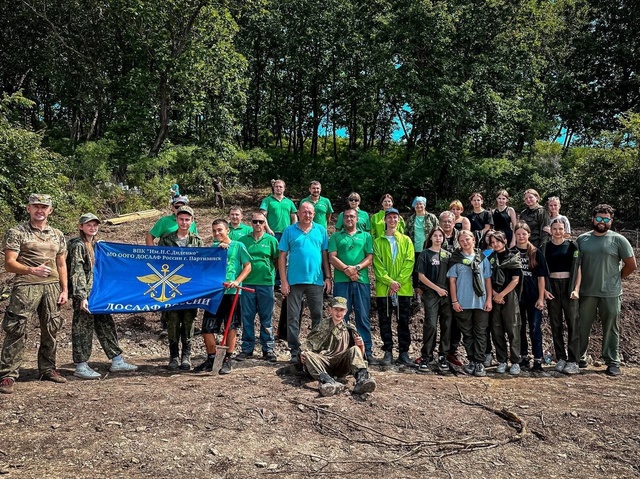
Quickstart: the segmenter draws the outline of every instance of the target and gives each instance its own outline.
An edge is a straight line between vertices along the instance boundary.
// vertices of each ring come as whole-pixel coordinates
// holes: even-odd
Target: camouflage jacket
[[[158,244],[158,246],[172,246],[179,247],[178,240],[177,231],[175,232],[166,234],[160,237]],[[186,247],[204,247],[204,243],[201,238],[197,235],[190,232],[188,233]]]
[[[322,319],[310,333],[306,341],[306,347],[303,349],[322,354],[325,353],[330,353],[334,351],[338,343],[342,337],[342,329],[347,328],[349,332],[349,346],[355,345],[355,338],[358,334],[354,325],[344,322],[335,327],[330,316]]]
[[[75,300],[81,300],[88,299],[93,283],[93,265],[90,256],[83,241],[79,236],[69,240],[67,247],[68,253],[66,260],[67,264],[68,278],[69,297]]]

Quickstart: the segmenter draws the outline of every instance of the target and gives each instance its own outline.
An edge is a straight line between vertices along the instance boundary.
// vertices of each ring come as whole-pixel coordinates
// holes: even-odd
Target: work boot
[[[213,364],[215,359],[215,355],[211,355],[213,356],[208,356],[206,360],[202,363],[194,368],[193,371],[196,372],[212,372],[213,368]]]
[[[318,379],[320,384],[319,385],[319,391],[322,397],[326,397],[335,395],[339,393],[343,390],[343,386],[332,378],[329,374],[325,373],[320,374]]]
[[[168,364],[168,369],[172,371],[174,371],[178,370],[180,365],[179,359],[176,355],[175,357],[170,357],[170,360]]]
[[[376,387],[376,382],[371,378],[367,369],[362,368],[356,371],[355,376],[356,382],[353,390],[353,394],[360,394],[369,393],[374,391]]]
[[[369,366],[375,365],[379,365],[380,364],[378,360],[372,355],[374,354],[370,354],[366,356],[366,360]]]
[[[390,366],[392,364],[393,360],[393,353],[390,351],[385,351],[383,358],[380,362],[380,365],[386,366]]]
[[[190,370],[192,365],[191,362],[191,346],[189,342],[186,346],[183,342],[183,346],[181,358],[180,369],[184,371],[188,371]]]
[[[415,363],[413,362],[409,356],[408,352],[401,352],[399,355],[398,359],[396,360],[396,364],[401,365],[414,367]]]

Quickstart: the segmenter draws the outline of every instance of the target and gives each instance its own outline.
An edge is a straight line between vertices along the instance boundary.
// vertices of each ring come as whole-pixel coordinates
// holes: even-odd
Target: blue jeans
[[[347,299],[347,311],[345,319],[348,323],[352,310],[354,312],[356,328],[364,343],[366,356],[372,356],[372,345],[370,321],[369,317],[371,293],[370,292],[370,285],[357,282],[352,281],[348,282],[335,282],[333,292],[334,297],[343,297]]]
[[[520,349],[521,357],[525,358],[528,354],[527,325],[529,330],[529,336],[531,340],[532,351],[534,359],[542,359],[543,355],[541,323],[542,319],[542,311],[535,307],[535,300],[522,302],[519,303],[521,318],[521,342]]]
[[[256,314],[260,317],[260,341],[263,352],[273,352],[274,344],[274,335],[272,323],[272,315],[274,307],[274,287],[270,285],[252,285],[244,284],[247,288],[255,289],[254,293],[245,290],[240,296],[242,319],[242,343],[241,348],[243,353],[252,354],[254,350],[256,340],[254,322]]]

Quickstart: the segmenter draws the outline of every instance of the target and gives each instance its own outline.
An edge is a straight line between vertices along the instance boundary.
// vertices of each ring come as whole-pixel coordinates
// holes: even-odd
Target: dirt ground
[[[378,387],[374,393],[360,397],[346,392],[336,397],[320,398],[314,382],[289,370],[286,343],[277,342],[278,363],[270,364],[258,359],[237,363],[229,376],[168,372],[168,346],[158,338],[158,315],[117,315],[116,320],[126,358],[140,366],[140,371],[129,375],[108,373],[109,363],[96,340],[91,365],[105,375],[99,382],[74,379],[71,355],[71,307],[64,307],[65,324],[59,335],[58,366],[69,382],[61,385],[38,380],[36,360],[39,333],[35,319],[30,326],[24,365],[14,394],[0,396],[0,475],[18,478],[181,478],[325,477],[468,478],[554,477],[617,478],[640,477],[640,403],[637,398],[640,387],[640,276],[637,272],[625,284],[622,327],[623,375],[615,379],[604,376],[604,367],[599,361],[600,333],[594,330],[591,351],[594,361],[577,376],[569,377],[554,372],[552,364],[540,375],[525,373],[516,378],[496,374],[493,366],[485,379],[458,375],[418,374],[414,368],[371,368]],[[153,219],[116,226],[103,226],[101,239],[142,244]],[[217,213],[212,209],[196,208],[201,234],[208,245],[211,239],[208,225]],[[412,357],[418,356],[422,338],[422,313],[414,316]],[[377,318],[372,318],[376,354],[380,354]],[[205,353],[200,337],[196,339],[196,364]],[[550,347],[550,334],[545,320],[545,347]],[[0,284],[7,283],[11,275],[1,274]],[[0,302],[0,315],[4,312],[7,300]],[[348,390],[354,378],[348,378]]]

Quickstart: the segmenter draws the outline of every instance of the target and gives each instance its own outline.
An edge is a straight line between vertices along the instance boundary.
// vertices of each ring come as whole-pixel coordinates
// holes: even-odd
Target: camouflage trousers
[[[37,284],[14,286],[11,294],[2,325],[6,334],[0,358],[0,378],[8,377],[19,378],[19,369],[23,361],[23,354],[27,337],[27,323],[36,312],[38,314],[40,326],[40,344],[38,354],[38,368],[41,374],[45,372],[56,368],[57,334],[62,325],[62,321],[57,303],[60,293],[60,287],[58,283]]]
[[[81,302],[74,299],[73,304],[74,311],[72,325],[73,361],[76,363],[87,362],[91,355],[92,351],[94,331],[106,356],[110,359],[121,354],[123,350],[119,347],[115,323],[111,314],[99,314],[93,315],[80,309]]]
[[[191,351],[191,345],[194,334],[194,323],[197,313],[197,309],[186,309],[188,310],[166,311],[165,315],[167,326],[168,339],[171,357],[178,357],[180,342],[182,345],[182,357],[190,357]]]
[[[345,376],[349,374],[354,374],[358,369],[367,369],[367,364],[364,360],[360,347],[353,346],[345,351],[333,357],[329,357],[324,354],[315,353],[310,351],[305,351],[305,367],[311,376],[316,380],[323,373],[327,373],[332,376]]]

